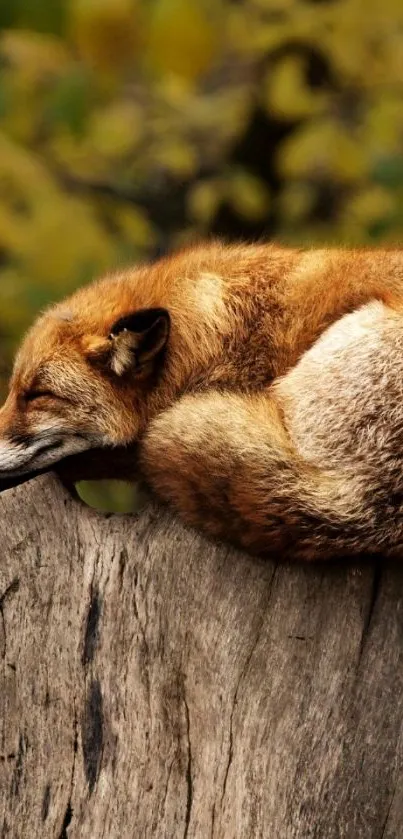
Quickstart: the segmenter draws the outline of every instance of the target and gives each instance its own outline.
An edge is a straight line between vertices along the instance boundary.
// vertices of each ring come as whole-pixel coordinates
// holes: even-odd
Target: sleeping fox
[[[181,252],[153,264],[101,279],[47,310],[30,329],[16,357],[8,398],[0,413],[0,479],[5,487],[53,467],[71,480],[107,477],[129,480],[142,476],[160,498],[172,504],[186,522],[254,553],[310,560],[365,552],[399,553],[403,542],[403,250],[300,250],[271,245],[228,245],[209,243]]]

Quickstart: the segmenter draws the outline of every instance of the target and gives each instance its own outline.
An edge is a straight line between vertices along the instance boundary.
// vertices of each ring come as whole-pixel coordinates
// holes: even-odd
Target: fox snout
[[[88,441],[81,435],[67,432],[56,419],[47,418],[37,427],[29,427],[22,414],[18,409],[18,402],[10,397],[0,411],[0,490],[6,489],[49,469],[65,456],[78,452],[88,448]]]
[[[20,474],[46,459],[46,462],[50,462],[49,458],[63,446],[63,441],[60,439],[50,439],[46,434],[42,436],[21,438],[17,436],[5,437],[0,438],[0,477],[3,473]]]
[[[79,453],[88,449],[88,443],[83,439],[75,437],[70,438],[55,434],[44,434],[28,436],[21,438],[5,435],[0,437],[0,492],[48,471],[61,460],[70,455]]]
[[[42,469],[39,467],[38,461],[40,452],[44,450],[40,441],[31,440],[18,441],[7,435],[2,435],[0,439],[0,492],[17,485],[42,472],[47,470],[49,466],[44,465]]]

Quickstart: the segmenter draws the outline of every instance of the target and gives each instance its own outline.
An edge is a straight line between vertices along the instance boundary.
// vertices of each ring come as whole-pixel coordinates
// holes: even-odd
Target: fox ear
[[[119,376],[131,370],[137,370],[147,364],[153,362],[166,346],[168,340],[170,328],[170,320],[169,313],[164,308],[151,308],[138,311],[121,318],[113,325],[108,340],[111,346],[110,365],[113,371]]]
[[[169,336],[170,324],[170,318],[167,310],[160,308],[151,308],[137,311],[121,318],[113,325],[108,338],[97,336],[86,336],[83,340],[83,348],[87,356],[95,362],[109,367],[116,375],[121,376],[130,371],[137,372],[146,365],[155,361],[166,345]]]

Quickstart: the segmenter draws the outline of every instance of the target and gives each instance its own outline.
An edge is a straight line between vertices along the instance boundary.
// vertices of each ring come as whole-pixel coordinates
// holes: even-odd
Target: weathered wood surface
[[[77,839],[208,838],[323,839],[401,839],[403,832],[402,718],[403,714],[403,566],[372,562],[354,566],[291,567],[256,561],[225,548],[211,545],[163,512],[152,507],[137,517],[103,517],[75,502],[52,477],[43,477],[1,495],[0,634],[1,657],[0,836],[18,839]]]

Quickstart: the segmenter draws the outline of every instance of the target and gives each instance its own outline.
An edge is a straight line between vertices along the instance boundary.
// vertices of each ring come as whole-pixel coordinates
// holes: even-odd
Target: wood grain
[[[215,546],[180,525],[169,513],[151,506],[138,516],[101,516],[71,498],[54,478],[46,475],[0,496],[2,560],[0,566],[0,836],[18,839],[149,839],[228,839],[258,837],[270,839],[401,839],[403,832],[402,722],[403,718],[403,566],[371,560],[359,565],[289,566],[257,561],[221,546]]]

